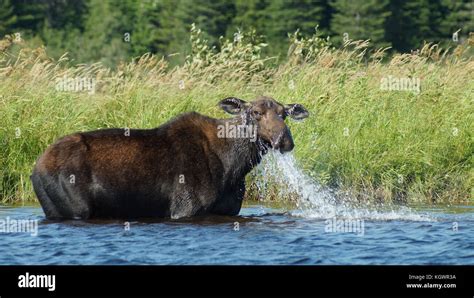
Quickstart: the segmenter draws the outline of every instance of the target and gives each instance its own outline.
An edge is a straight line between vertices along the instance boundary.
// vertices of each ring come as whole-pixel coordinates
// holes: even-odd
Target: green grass
[[[164,60],[148,55],[112,70],[99,66],[73,66],[64,58],[54,62],[46,56],[44,49],[21,49],[5,40],[0,45],[0,201],[9,204],[35,201],[29,177],[37,157],[58,137],[74,132],[110,127],[153,128],[184,112],[194,110],[213,117],[227,117],[216,105],[220,99],[230,96],[251,100],[260,95],[267,95],[285,103],[302,103],[312,115],[303,122],[289,122],[296,144],[294,153],[304,170],[322,184],[349,192],[359,200],[418,203],[473,203],[474,62],[472,58],[472,39],[445,55],[434,46],[428,44],[417,54],[387,56],[380,52],[367,55],[365,42],[349,42],[340,50],[319,42],[318,47],[309,47],[303,38],[295,47],[302,51],[293,51],[287,61],[277,66],[259,55],[260,49],[248,43],[228,42],[219,53],[199,48],[199,41],[195,42],[195,51],[185,65],[170,69]],[[97,87],[95,94],[84,92],[61,92],[55,90],[56,79],[65,75],[71,77],[88,77],[96,79]],[[390,77],[412,77],[421,79],[421,91],[418,95],[409,91],[385,91],[380,88],[381,78]],[[184,89],[180,89],[180,80],[184,81]]]

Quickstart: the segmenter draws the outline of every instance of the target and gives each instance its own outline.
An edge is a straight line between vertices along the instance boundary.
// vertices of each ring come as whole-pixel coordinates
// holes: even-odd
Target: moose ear
[[[234,115],[239,114],[244,111],[245,107],[248,105],[246,101],[233,97],[229,97],[224,99],[219,102],[219,106],[225,111],[230,114]]]
[[[309,113],[303,105],[299,104],[289,104],[285,106],[285,111],[287,115],[296,120],[301,120],[308,117],[309,115]]]

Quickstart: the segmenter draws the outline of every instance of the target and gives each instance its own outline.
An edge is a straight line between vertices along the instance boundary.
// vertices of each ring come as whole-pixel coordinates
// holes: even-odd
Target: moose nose
[[[281,153],[288,152],[292,151],[294,148],[294,143],[291,137],[289,138],[284,138],[281,145],[280,144],[280,148],[279,148]]]
[[[294,144],[290,130],[286,127],[283,134],[282,133],[281,137],[279,141],[278,148],[279,149],[281,153],[292,151],[294,147]]]

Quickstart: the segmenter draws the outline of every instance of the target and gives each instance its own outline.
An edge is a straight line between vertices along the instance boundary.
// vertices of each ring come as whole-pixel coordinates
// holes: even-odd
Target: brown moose
[[[245,191],[245,177],[268,150],[273,149],[283,152],[291,151],[294,145],[291,133],[284,121],[287,116],[297,120],[308,117],[308,111],[300,104],[283,105],[271,98],[263,97],[249,103],[237,98],[231,97],[222,100],[219,104],[222,109],[236,117],[225,119],[215,119],[194,112],[183,114],[154,129],[104,129],[95,131],[75,133],[62,138],[48,148],[38,159],[31,177],[34,190],[48,219],[62,219],[117,218],[122,219],[164,217],[178,218],[209,214],[237,215],[240,211]],[[254,127],[244,132],[256,132],[254,136],[244,137],[235,134],[222,137],[223,128]]]

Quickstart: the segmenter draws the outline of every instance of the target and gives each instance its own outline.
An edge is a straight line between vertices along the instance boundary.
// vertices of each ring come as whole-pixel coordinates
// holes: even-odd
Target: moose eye
[[[255,116],[261,116],[262,114],[260,111],[254,110],[253,113]]]

